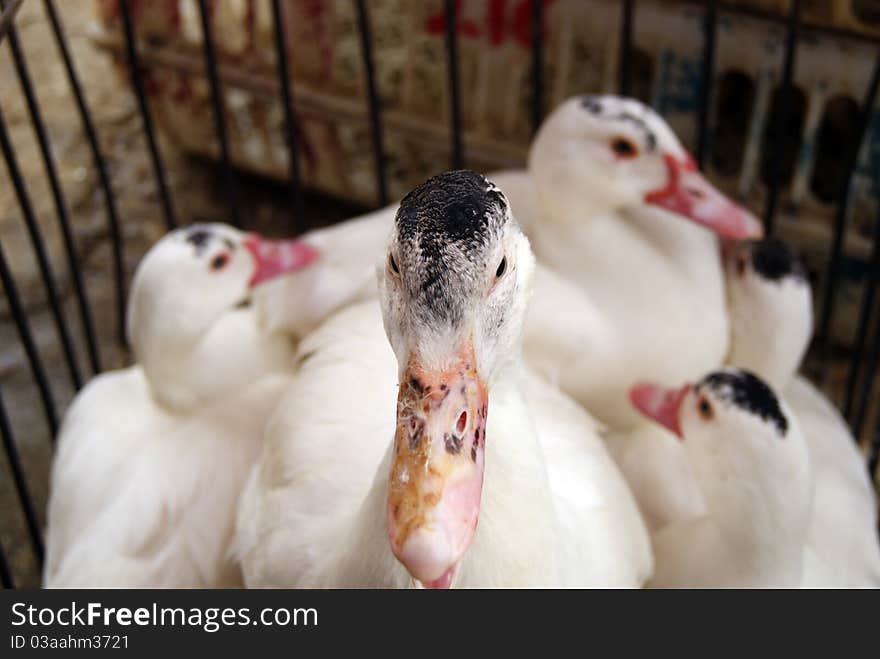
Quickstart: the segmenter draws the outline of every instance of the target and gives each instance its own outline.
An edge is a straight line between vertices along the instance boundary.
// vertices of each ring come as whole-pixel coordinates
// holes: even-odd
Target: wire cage
[[[127,237],[141,229],[120,202],[121,186],[139,185],[163,231],[193,215],[182,209],[168,161],[179,150],[214,162],[226,217],[235,226],[249,221],[243,194],[252,173],[280,182],[288,215],[284,232],[303,230],[316,191],[347,200],[353,208],[382,206],[442,168],[484,169],[523,165],[531,136],[548,110],[572,94],[604,91],[637,96],[664,115],[715,183],[763,216],[768,233],[776,233],[800,248],[813,278],[818,322],[806,369],[837,404],[850,424],[876,483],[880,436],[880,318],[877,289],[880,278],[880,118],[875,103],[880,75],[880,16],[874,3],[851,0],[742,0],[738,2],[634,0],[434,0],[422,4],[395,0],[87,0],[95,13],[88,37],[90,48],[108,53],[121,75],[115,93],[131,96],[144,153],[136,182],[121,180],[104,139],[59,7],[53,0],[29,3],[31,20],[44,22],[55,49],[36,62],[20,39],[23,0],[1,0],[0,45],[14,75],[0,76],[0,142],[7,176],[0,187],[0,272],[5,300],[0,330],[8,347],[0,355],[0,425],[6,462],[0,487],[0,576],[4,587],[37,584],[43,556],[42,519],[52,442],[65,406],[88,377],[125,362],[124,307],[133,254],[126,253]],[[70,168],[45,116],[61,110],[80,136],[79,149],[89,165]],[[57,71],[58,107],[50,107],[37,94],[31,70],[38,65]],[[15,115],[33,131],[35,147],[24,153],[9,127],[11,98],[23,100]],[[101,209],[86,231],[81,231],[83,204]],[[95,191],[85,201],[76,181],[92,179]],[[23,258],[37,264],[30,278],[20,275]]]

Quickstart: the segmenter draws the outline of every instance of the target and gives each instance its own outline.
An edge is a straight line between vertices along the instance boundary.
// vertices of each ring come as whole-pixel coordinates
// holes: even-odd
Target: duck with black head
[[[522,364],[520,341],[535,260],[501,190],[477,173],[457,170],[431,178],[404,198],[377,270],[380,305],[365,303],[337,314],[302,342],[308,354],[271,423],[264,452],[241,499],[237,543],[248,585],[268,586],[423,587],[514,586],[639,586],[651,573],[651,555],[647,534],[633,499],[598,435],[596,423],[571,400],[530,373]]]

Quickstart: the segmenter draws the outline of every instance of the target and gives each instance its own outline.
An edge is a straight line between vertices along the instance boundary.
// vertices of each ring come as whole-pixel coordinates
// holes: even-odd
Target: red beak
[[[255,234],[251,234],[244,240],[243,245],[252,253],[256,266],[254,273],[249,283],[250,288],[279,276],[305,268],[317,258],[319,253],[315,248],[300,240],[288,240],[272,241],[264,239]]]
[[[723,238],[734,240],[758,239],[763,237],[763,227],[759,220],[746,209],[732,201],[711,184],[698,170],[693,160],[688,156],[683,160],[678,160],[666,153],[664,157],[669,178],[666,187],[648,193],[645,198],[646,203],[652,204],[688,218],[708,228]]]
[[[657,385],[640,383],[630,388],[629,397],[632,405],[645,416],[661,424],[681,439],[683,439],[679,420],[680,405],[691,388],[691,384],[686,384],[679,388],[667,388]]]

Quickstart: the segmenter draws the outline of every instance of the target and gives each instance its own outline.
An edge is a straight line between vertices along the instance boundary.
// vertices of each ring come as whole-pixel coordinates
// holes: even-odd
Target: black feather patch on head
[[[589,112],[597,115],[601,114],[603,108],[601,103],[597,97],[588,95],[581,97],[581,106]]]
[[[204,253],[214,236],[212,232],[202,225],[195,225],[188,230],[186,234],[185,241],[193,245],[197,256],[199,256]]]
[[[738,369],[713,372],[696,385],[697,390],[707,386],[718,399],[731,403],[750,413],[758,416],[763,420],[772,423],[783,438],[786,434],[788,429],[788,421],[782,410],[777,397],[772,390],[760,379],[750,372]]]
[[[396,218],[399,266],[412,296],[434,319],[450,321],[456,325],[464,311],[456,298],[477,284],[487,264],[488,249],[498,238],[508,217],[506,199],[499,189],[479,173],[459,169],[434,176],[405,196],[401,202]]]
[[[797,281],[806,282],[807,276],[806,271],[802,263],[793,251],[778,238],[772,237],[748,243],[753,267],[756,272],[764,278],[773,281],[778,281],[790,277]]]
[[[631,124],[644,134],[646,147],[650,151],[654,151],[657,146],[657,137],[653,130],[649,127],[645,117],[649,116],[654,113],[648,108],[644,108],[644,116],[640,116],[632,112],[627,109],[623,109],[615,114],[613,111],[614,106],[612,103],[612,112],[608,114],[605,118],[622,122],[627,122]],[[580,103],[583,108],[594,115],[601,116],[606,109],[605,105],[600,101],[598,97],[587,95],[581,97]]]

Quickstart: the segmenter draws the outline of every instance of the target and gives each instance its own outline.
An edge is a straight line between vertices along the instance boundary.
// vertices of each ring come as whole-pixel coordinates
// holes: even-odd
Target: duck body
[[[44,584],[49,587],[240,587],[240,569],[229,554],[237,498],[261,445],[263,421],[273,408],[286,380],[284,376],[265,377],[236,395],[219,399],[190,415],[176,415],[154,401],[142,369],[136,366],[93,378],[71,407],[59,435],[58,452],[52,471],[48,547]]]
[[[557,318],[559,326],[541,334],[527,330],[524,347],[531,364],[612,428],[632,428],[640,421],[626,403],[626,390],[639,377],[656,378],[672,371],[680,379],[693,378],[722,362],[729,346],[722,270],[718,262],[717,238],[699,227],[691,226],[663,212],[644,209],[626,219],[613,215],[574,220],[545,233],[538,222],[532,236],[537,256],[556,274],[584,291],[572,314],[590,314],[593,321],[576,325],[585,329],[580,336],[572,336],[564,314],[546,314],[549,319]],[[545,341],[558,347],[550,353],[540,347]],[[572,337],[569,345],[549,337]],[[556,299],[553,303],[565,309],[568,301]],[[695,341],[694,334],[705,338]]]
[[[384,335],[380,311],[376,302],[365,302],[339,312],[304,340],[300,346],[301,364],[270,422],[266,446],[243,494],[238,517],[237,546],[248,587],[408,587],[412,580],[390,551],[383,517],[394,424],[397,372],[393,354]],[[481,517],[472,545],[458,569],[455,587],[636,586],[650,575],[651,555],[648,537],[631,495],[596,433],[597,426],[579,406],[535,375],[510,374],[509,385],[493,389],[492,410],[487,427],[487,465]],[[521,459],[511,460],[511,452],[497,447],[527,443]]]
[[[339,313],[301,343],[302,364],[271,425],[266,447],[243,496],[238,518],[237,547],[249,586],[399,586],[414,583],[428,587],[553,586],[638,586],[651,571],[649,541],[634,501],[596,434],[596,423],[563,395],[537,380],[521,365],[519,339],[534,262],[527,242],[510,216],[508,203],[497,187],[472,172],[451,172],[429,180],[402,200],[385,257],[377,269],[382,313],[369,301]]]
[[[311,253],[296,243],[270,243],[219,224],[195,225],[169,233],[146,254],[135,275],[128,311],[128,332],[138,364],[94,377],[76,396],[62,423],[51,474],[44,586],[58,587],[240,587],[241,573],[230,552],[238,497],[261,445],[266,421],[292,371],[292,346],[287,336],[265,332],[259,316],[244,303],[255,284],[306,262],[297,258]]]
[[[880,587],[880,541],[877,536],[877,513],[876,498],[862,455],[859,451],[843,418],[819,390],[803,376],[797,375],[787,388],[785,398],[805,430],[804,435],[813,459],[815,475],[814,506],[809,532],[809,544],[826,569],[823,585],[838,587]]]

